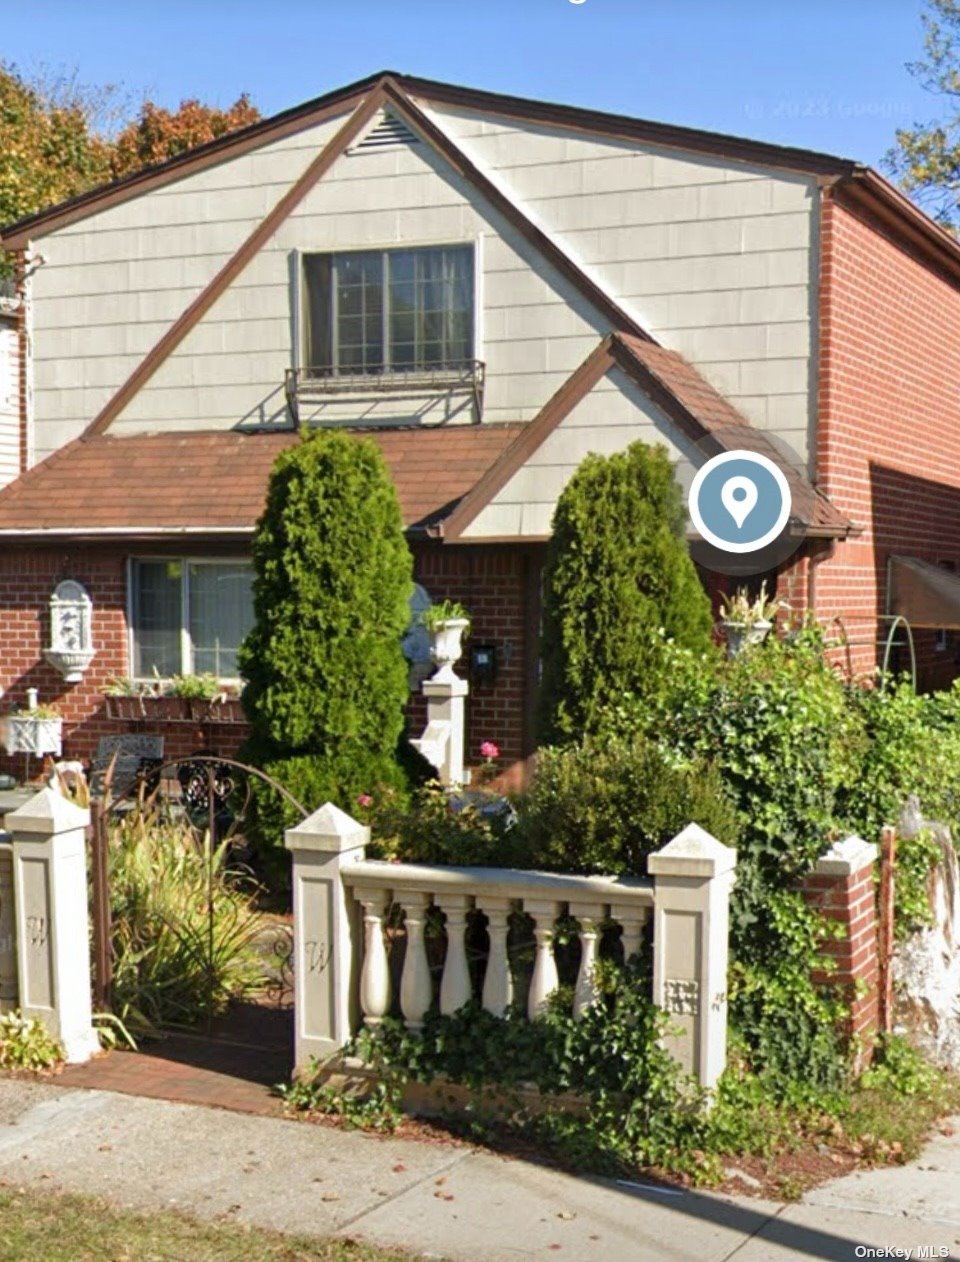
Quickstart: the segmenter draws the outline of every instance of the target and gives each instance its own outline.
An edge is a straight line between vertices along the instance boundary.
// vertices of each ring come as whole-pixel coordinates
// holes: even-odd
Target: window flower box
[[[144,699],[141,695],[115,695],[107,694],[105,698],[105,709],[107,717],[114,719],[130,721],[143,719],[145,716]]]
[[[193,699],[189,701],[192,720],[196,722],[218,724],[240,724],[249,722],[238,697],[226,697],[209,700]]]
[[[159,724],[165,723],[238,724],[247,722],[239,698],[210,699],[173,696],[146,695],[108,695],[105,699],[107,717],[117,720]]]

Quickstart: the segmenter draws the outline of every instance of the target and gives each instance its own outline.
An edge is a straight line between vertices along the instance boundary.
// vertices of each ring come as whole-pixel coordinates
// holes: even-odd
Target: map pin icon
[[[728,479],[723,485],[720,498],[724,507],[734,520],[738,529],[742,528],[746,519],[756,506],[759,496],[758,489],[754,481],[744,475],[737,475]]]

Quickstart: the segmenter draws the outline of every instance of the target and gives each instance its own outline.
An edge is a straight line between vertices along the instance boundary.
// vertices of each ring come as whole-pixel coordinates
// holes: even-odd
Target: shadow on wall
[[[876,599],[880,661],[890,622],[887,618],[887,561],[891,554],[919,558],[960,575],[960,487],[927,479],[872,462],[869,470]],[[954,679],[960,676],[960,630],[913,628],[917,656],[918,686],[926,691],[949,687]],[[909,652],[901,636],[897,636],[890,660],[894,671],[909,670]]]

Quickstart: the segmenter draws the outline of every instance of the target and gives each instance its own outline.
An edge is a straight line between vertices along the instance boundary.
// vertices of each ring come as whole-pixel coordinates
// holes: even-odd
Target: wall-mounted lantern
[[[72,580],[64,580],[58,584],[50,599],[50,644],[44,653],[46,660],[62,674],[66,683],[80,682],[95,653],[92,638],[92,602],[88,593],[80,583]]]

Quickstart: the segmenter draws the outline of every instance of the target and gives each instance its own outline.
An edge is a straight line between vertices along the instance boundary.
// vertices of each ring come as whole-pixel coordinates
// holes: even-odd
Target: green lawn
[[[174,1212],[144,1213],[118,1210],[96,1198],[0,1188],[0,1256],[6,1262],[142,1262],[238,1262],[410,1262],[412,1255],[343,1241],[307,1239],[230,1223],[206,1224]]]

